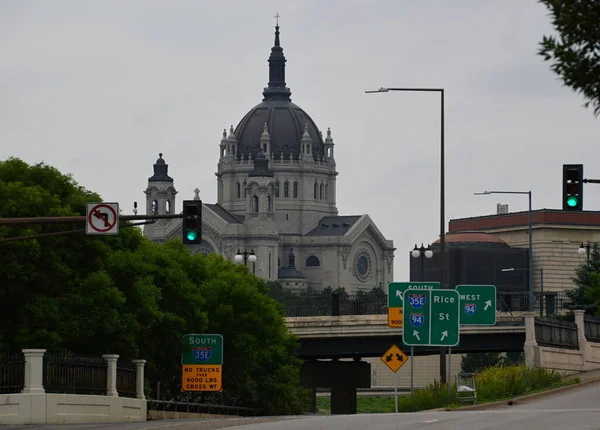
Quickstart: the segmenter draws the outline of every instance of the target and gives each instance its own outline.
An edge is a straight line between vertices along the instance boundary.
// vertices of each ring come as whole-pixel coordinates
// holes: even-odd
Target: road
[[[345,430],[412,430],[417,428],[421,430],[445,430],[449,429],[472,430],[522,430],[596,430],[600,429],[600,383],[594,383],[576,390],[537,401],[485,411],[439,411],[398,414],[373,414],[334,416],[305,416],[262,418],[235,418],[215,420],[165,421],[154,421],[138,423],[95,425],[75,425],[3,427],[3,429],[34,428],[42,428],[50,430],[107,430],[111,429],[120,430],[162,429],[175,430],[213,430],[229,428],[235,428],[243,430],[311,430],[320,429]]]

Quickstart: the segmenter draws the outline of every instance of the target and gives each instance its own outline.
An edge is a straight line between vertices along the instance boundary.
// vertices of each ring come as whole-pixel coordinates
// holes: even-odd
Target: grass
[[[523,365],[515,365],[488,368],[476,374],[477,404],[510,399],[517,396],[531,394],[579,382],[576,380],[564,381],[560,374],[540,368],[530,369]],[[447,385],[441,385],[437,381],[425,388],[415,390],[413,399],[408,395],[399,395],[398,400],[398,408],[399,412],[419,411],[444,407],[454,408],[459,406],[454,385],[449,399]],[[394,396],[357,396],[357,413],[393,413],[395,409]],[[330,414],[330,397],[317,397],[317,414]]]

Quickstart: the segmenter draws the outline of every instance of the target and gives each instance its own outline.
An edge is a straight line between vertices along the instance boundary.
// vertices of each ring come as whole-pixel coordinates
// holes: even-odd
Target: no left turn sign
[[[114,235],[118,234],[119,230],[118,207],[118,203],[94,203],[88,202],[87,205],[86,228],[86,234],[91,235]]]

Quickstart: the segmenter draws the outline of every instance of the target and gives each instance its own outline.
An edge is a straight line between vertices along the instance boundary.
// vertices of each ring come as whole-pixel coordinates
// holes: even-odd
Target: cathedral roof
[[[247,158],[250,153],[254,159],[260,151],[261,144],[260,139],[266,122],[271,141],[271,152],[277,159],[283,154],[284,159],[297,158],[301,151],[300,141],[306,126],[309,134],[312,139],[312,152],[315,159],[324,154],[323,139],[319,130],[312,118],[302,109],[291,101],[290,97],[291,93],[285,82],[285,65],[286,61],[279,39],[279,26],[275,26],[275,42],[269,58],[269,78],[268,87],[264,88],[262,102],[254,107],[244,116],[235,129],[234,134],[238,141],[237,155]]]
[[[344,236],[348,231],[362,216],[328,216],[321,219],[318,226],[306,234],[308,236]]]
[[[218,204],[203,204],[208,208],[217,215],[225,221],[230,224],[238,224],[242,223],[245,217],[238,215],[234,215]]]

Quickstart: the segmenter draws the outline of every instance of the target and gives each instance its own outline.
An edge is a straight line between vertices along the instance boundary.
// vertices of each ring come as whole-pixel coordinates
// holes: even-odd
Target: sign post
[[[459,342],[459,294],[454,290],[423,290],[407,289],[404,294],[404,324],[403,343],[408,346],[418,346],[422,345],[433,346],[456,346]]]
[[[460,300],[460,325],[496,325],[496,287],[493,285],[457,285],[455,290],[459,292]]]
[[[397,381],[397,371],[407,362],[407,357],[402,350],[399,349],[396,345],[392,345],[381,357],[381,359],[386,366],[388,366],[394,373],[394,382],[395,404],[395,412],[398,413],[398,404]],[[411,365],[412,367],[412,360]]]
[[[86,207],[86,235],[115,235],[119,233],[119,203],[87,202]]]
[[[403,323],[404,317],[403,312],[404,308],[403,299],[404,292],[409,289],[425,290],[440,289],[440,282],[390,282],[388,285],[388,327],[403,327]]]
[[[182,337],[182,342],[184,346],[184,351],[182,355],[182,382],[181,387],[182,391],[222,391],[223,338],[221,334],[187,334]]]

